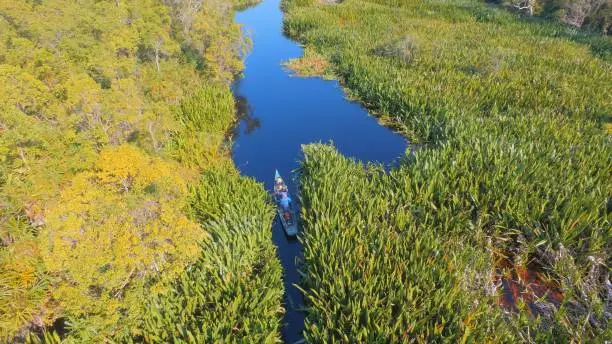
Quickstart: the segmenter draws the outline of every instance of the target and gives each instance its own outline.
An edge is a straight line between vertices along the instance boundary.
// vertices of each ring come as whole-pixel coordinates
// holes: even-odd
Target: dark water
[[[541,266],[534,262],[530,262],[527,266],[516,266],[512,259],[504,258],[496,262],[496,274],[501,284],[501,288],[502,292],[498,300],[498,304],[505,310],[513,312],[517,312],[519,302],[525,303],[529,313],[539,315],[546,315],[546,309],[539,306],[546,304],[554,305],[557,309],[563,300],[563,295],[560,286],[554,282],[545,278],[543,270]]]
[[[287,181],[291,192],[295,193],[296,184],[290,177],[296,168],[301,157],[301,145],[316,142],[332,142],[345,155],[364,161],[390,163],[404,154],[407,144],[405,139],[382,126],[359,105],[346,100],[342,90],[336,81],[326,81],[319,78],[294,78],[280,65],[285,60],[301,56],[302,50],[297,44],[284,36],[282,30],[282,13],[280,9],[280,0],[265,0],[260,4],[237,14],[236,21],[243,25],[243,31],[252,36],[253,48],[246,60],[245,77],[235,83],[234,88],[242,118],[234,133],[232,158],[243,175],[250,176],[265,184],[266,188],[272,189],[274,170],[278,169]],[[303,304],[301,293],[293,285],[300,282],[296,264],[301,256],[302,246],[298,240],[287,238],[277,220],[273,229],[273,239],[278,248],[278,254],[284,269],[284,281],[286,292],[285,307],[287,311],[283,324],[282,333],[285,342],[292,343],[300,340],[304,321],[304,313],[299,310]]]

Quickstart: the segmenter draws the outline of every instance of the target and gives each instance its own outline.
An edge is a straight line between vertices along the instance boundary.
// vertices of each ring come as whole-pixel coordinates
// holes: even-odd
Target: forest
[[[234,11],[248,2],[128,0],[103,1],[85,0],[6,1],[0,4],[0,222],[0,342],[64,343],[214,341],[230,336],[236,340],[248,336],[258,341],[279,342],[278,315],[282,313],[281,270],[269,234],[272,212],[261,186],[237,174],[227,153],[226,134],[235,121],[234,99],[228,84],[242,71],[242,55],[250,47],[233,20]],[[222,197],[229,192],[241,193],[229,207]]]

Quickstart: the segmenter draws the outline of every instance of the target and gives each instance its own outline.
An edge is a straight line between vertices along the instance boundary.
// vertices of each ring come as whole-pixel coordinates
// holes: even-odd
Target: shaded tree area
[[[490,2],[504,5],[511,9],[522,12],[530,16],[538,16],[546,18],[553,18],[574,27],[587,29],[600,32],[608,35],[612,35],[612,2],[609,0],[490,0]]]

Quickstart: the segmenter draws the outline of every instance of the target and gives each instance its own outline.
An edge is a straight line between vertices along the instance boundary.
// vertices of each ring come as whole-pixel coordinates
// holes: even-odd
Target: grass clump
[[[234,3],[234,8],[237,10],[243,10],[256,5],[260,3],[262,1],[260,0],[235,0]]]
[[[396,59],[400,62],[406,64],[410,63],[416,51],[417,45],[414,41],[409,35],[403,38],[387,44],[383,45],[379,47],[374,50],[374,54],[379,56]]]
[[[175,131],[171,143],[173,156],[187,166],[204,169],[208,166],[213,166],[227,159],[228,152],[224,142],[228,132],[235,121],[235,104],[233,96],[228,86],[213,85],[204,86],[185,99],[175,110],[175,117],[180,124],[180,129]]]
[[[328,60],[323,56],[309,49],[305,49],[302,57],[288,60],[283,65],[298,76],[303,77],[322,77],[328,79],[334,78],[330,69]]]
[[[460,326],[439,307],[423,301],[411,313],[426,314],[454,331],[441,333],[424,324],[410,338],[423,341],[462,340],[457,335],[479,340],[568,341],[601,340],[609,335],[609,296],[610,223],[608,218],[611,163],[609,128],[612,99],[610,65],[605,47],[610,38],[570,32],[557,24],[529,21],[478,1],[451,3],[444,1],[351,0],[337,6],[322,6],[302,1],[287,1],[286,31],[307,46],[330,59],[334,72],[353,95],[411,139],[426,145],[389,174],[353,170],[354,177],[343,175],[348,163],[323,148],[308,148],[304,171],[306,270],[305,289],[311,303],[307,337],[316,342],[328,340],[348,341],[366,335],[346,322],[367,307],[354,305],[363,295],[339,298],[341,291],[373,287],[382,296],[391,292],[379,286],[380,275],[363,276],[357,258],[352,264],[330,263],[348,275],[343,282],[327,281],[326,263],[308,253],[309,247],[330,250],[357,244],[361,235],[370,235],[369,241],[404,231],[408,223],[421,233],[428,244],[457,259],[452,263],[474,273],[445,275],[439,285],[453,295],[454,285],[464,283],[476,275],[498,284],[507,272],[495,266],[498,256],[509,257],[515,267],[524,268],[535,265],[562,291],[563,301],[557,304],[539,300],[550,312],[535,314],[525,305],[507,314],[505,322],[476,326],[478,330]],[[424,271],[426,264],[433,254],[398,239],[370,263],[386,272],[377,259],[404,259]],[[485,282],[474,289],[475,298],[489,303],[488,318],[496,320],[500,309],[485,295],[501,293],[501,287],[487,288]],[[389,48],[408,37],[418,43],[409,63],[398,62],[401,49]],[[389,289],[409,289],[434,272],[420,271]],[[472,312],[460,295],[448,298],[459,314],[468,315]],[[368,313],[386,310],[376,299],[370,299]],[[476,264],[464,256],[469,250],[484,263]],[[407,221],[399,221],[393,216],[404,213],[398,205],[405,207]],[[369,333],[380,332],[375,325],[362,323]],[[341,181],[342,188],[330,188],[333,177]],[[380,36],[391,42],[382,44],[390,53],[381,53]],[[415,258],[405,257],[402,250],[415,250]],[[341,179],[354,178],[355,187]],[[354,209],[366,207],[363,214]],[[335,250],[331,257],[342,256]]]

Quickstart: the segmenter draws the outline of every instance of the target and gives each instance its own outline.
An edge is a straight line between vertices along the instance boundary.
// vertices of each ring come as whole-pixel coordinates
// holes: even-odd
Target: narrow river
[[[343,154],[365,162],[373,161],[388,164],[404,154],[407,144],[404,138],[377,123],[359,104],[348,101],[338,82],[314,78],[299,78],[290,75],[281,64],[288,59],[301,56],[302,48],[282,34],[283,14],[280,8],[280,0],[264,0],[261,4],[238,13],[235,20],[243,26],[243,31],[252,37],[253,48],[246,60],[245,76],[234,84],[234,91],[238,103],[241,120],[234,131],[232,156],[235,164],[243,175],[250,176],[263,183],[267,189],[272,189],[274,170],[278,170],[288,183],[291,193],[295,195],[297,182],[290,179],[301,158],[301,145],[314,142],[332,142]],[[284,270],[285,302],[286,313],[282,328],[283,339],[289,344],[301,340],[305,315],[301,310],[303,303],[302,295],[294,285],[299,283],[298,265],[303,245],[297,240],[286,237],[278,220],[273,227],[273,239],[278,248],[278,254]]]

